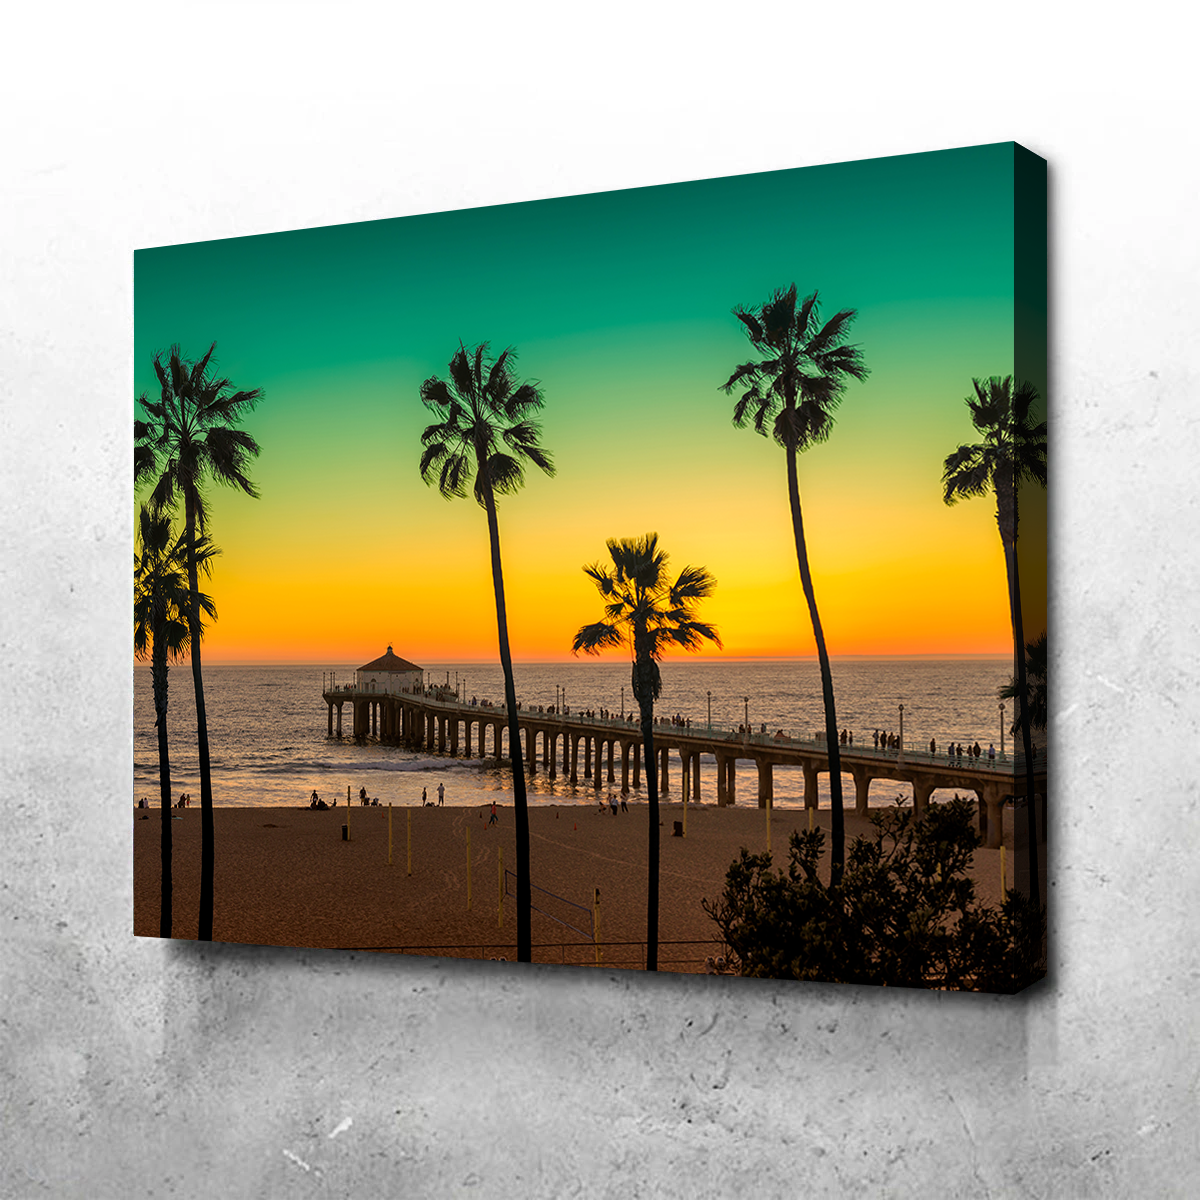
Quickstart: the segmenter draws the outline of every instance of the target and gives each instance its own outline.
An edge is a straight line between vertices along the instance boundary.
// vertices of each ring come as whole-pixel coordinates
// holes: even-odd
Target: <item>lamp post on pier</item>
[[[899,705],[899,739],[898,762],[903,762],[904,748],[903,721],[904,706],[901,702]]]
[[[744,713],[744,728],[745,732],[744,739],[748,744],[750,733],[750,729],[748,717],[748,697],[744,697],[744,704],[745,708]]]

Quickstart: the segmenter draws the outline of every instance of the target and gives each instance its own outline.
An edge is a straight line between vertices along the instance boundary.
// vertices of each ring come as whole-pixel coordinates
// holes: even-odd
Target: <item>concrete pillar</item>
[[[641,752],[642,748],[640,740],[633,743],[632,751],[633,759],[633,788],[640,788],[641,762]]]
[[[819,772],[816,764],[806,759],[802,764],[805,788],[805,807],[815,809],[819,807]]]
[[[596,750],[595,765],[593,773],[593,788],[598,791],[601,788],[603,772],[603,763],[602,763],[604,744],[600,738],[596,739]]]
[[[664,746],[659,750],[658,755],[660,764],[658,785],[659,795],[662,796],[669,793],[669,775],[668,771],[669,755],[669,749]]]
[[[691,798],[693,802],[699,803],[701,798],[700,783],[700,752],[693,752],[692,757],[693,782]]]
[[[981,830],[985,847],[991,849],[998,849],[1002,843],[1004,822],[1003,818],[1005,795],[1003,789],[1004,785],[990,783],[977,790],[977,795],[981,796],[981,802],[987,811]],[[1014,873],[1010,870],[1010,878],[1016,879]]]
[[[548,759],[549,777],[552,781],[557,778],[558,743],[559,733],[547,730],[544,734]]]
[[[727,760],[724,754],[717,752],[716,756],[717,796],[717,807],[723,807],[728,804],[727,785]]]
[[[526,726],[524,730],[525,744],[525,756],[528,767],[528,772],[531,777],[537,774],[537,731],[531,726]]]
[[[328,727],[327,736],[333,737],[333,706],[332,702],[327,702],[328,712]]]
[[[917,776],[913,781],[914,810],[916,818],[920,820],[924,817],[930,797],[935,786],[935,781],[929,777]]]
[[[578,754],[580,735],[573,733],[569,734],[570,750],[570,765],[569,782],[573,785],[577,784],[578,780],[577,776]]]
[[[725,789],[727,805],[736,805],[736,757],[729,755],[726,759],[726,770],[727,776]]]
[[[608,741],[608,768],[607,779],[610,784],[615,783],[614,768],[615,744],[615,739],[610,737]]]
[[[453,757],[457,755],[458,742],[459,722],[457,714],[449,718],[450,722],[450,752]]]
[[[771,761],[759,759],[757,763],[758,771],[758,804],[760,808],[766,808],[773,799],[773,765]]]
[[[850,770],[854,780],[855,788],[855,813],[859,816],[865,816],[868,811],[869,790],[871,781],[871,777],[866,766],[851,766]]]
[[[337,712],[336,735],[338,738],[342,738],[342,713],[343,705],[340,701],[337,705]]]
[[[584,779],[591,778],[592,748],[592,737],[588,734],[584,739]],[[599,741],[597,738],[597,747],[599,747]]]
[[[631,745],[628,741],[622,740],[621,746],[622,752],[622,776],[621,795],[628,795],[629,790],[630,758]]]

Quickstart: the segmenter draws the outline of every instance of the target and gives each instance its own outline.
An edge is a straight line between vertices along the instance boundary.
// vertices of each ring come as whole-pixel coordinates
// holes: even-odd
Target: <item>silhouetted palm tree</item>
[[[660,844],[657,767],[653,735],[654,703],[661,693],[660,658],[669,649],[698,650],[705,639],[722,644],[714,627],[696,619],[695,606],[714,591],[715,581],[705,568],[687,566],[672,583],[666,572],[668,555],[659,548],[656,532],[634,539],[609,539],[606,544],[612,561],[612,570],[598,563],[583,567],[605,601],[605,619],[578,629],[571,650],[597,654],[604,648],[627,646],[631,654],[633,695],[638,701],[645,758],[649,819],[647,940],[647,970],[657,970]]]
[[[148,504],[155,513],[174,509],[181,497],[184,505],[184,546],[191,599],[187,614],[197,722],[197,740],[200,776],[202,844],[198,939],[212,940],[215,853],[210,760],[200,647],[200,615],[197,548],[200,535],[206,530],[207,509],[203,489],[208,480],[235,487],[255,498],[258,493],[245,471],[260,449],[254,438],[235,426],[246,412],[253,409],[263,394],[262,389],[233,391],[230,380],[207,374],[215,341],[203,357],[192,364],[182,359],[178,346],[171,346],[166,362],[156,353],[153,365],[162,390],[156,401],[144,393],[137,399],[146,419],[135,419],[135,483],[154,481]]]
[[[168,698],[168,663],[180,660],[187,652],[189,641],[187,614],[190,601],[183,544],[174,538],[169,516],[153,514],[144,504],[140,509],[134,565],[134,656],[151,660],[158,747],[162,817],[160,937],[172,936],[172,793],[167,724]],[[208,573],[210,559],[215,552],[203,538],[197,552],[199,568]],[[199,597],[200,608],[214,620],[217,614],[210,597],[202,593]]]
[[[473,474],[473,495],[487,515],[500,656],[504,675],[514,793],[517,863],[517,961],[531,962],[531,898],[527,796],[510,649],[495,497],[517,492],[524,483],[524,462],[528,460],[552,477],[555,470],[550,455],[539,446],[540,426],[531,416],[543,407],[543,397],[538,383],[518,383],[511,371],[516,352],[510,347],[490,361],[487,342],[468,350],[462,343],[449,364],[449,382],[431,376],[420,385],[420,399],[439,419],[423,431],[420,474],[427,484],[435,483],[444,498],[464,497]]]
[[[945,459],[943,476],[944,502],[950,506],[960,499],[992,494],[996,501],[996,519],[1005,557],[1018,688],[1021,696],[1028,695],[1028,688],[1022,619],[1017,548],[1018,530],[1018,496],[1021,483],[1029,482],[1045,488],[1047,477],[1046,422],[1034,420],[1034,408],[1040,398],[1036,388],[1026,381],[1015,385],[1012,376],[973,379],[974,395],[965,398],[975,427],[982,436],[981,442],[961,445]],[[1040,905],[1040,891],[1032,746],[1030,722],[1022,722],[1026,772],[1031,900]]]
[[[1029,693],[1029,713],[1032,729],[1042,730],[1046,729],[1048,712],[1047,697],[1048,657],[1047,652],[1047,635],[1044,631],[1037,640],[1026,644],[1026,676]],[[1014,735],[1018,733],[1023,717],[1022,695],[1018,676],[1014,675],[1009,684],[999,690],[1000,700],[1015,700],[1014,719],[1010,730]]]
[[[761,359],[740,365],[722,387],[726,394],[743,388],[732,418],[738,428],[750,423],[758,434],[772,437],[785,451],[789,498],[798,566],[816,643],[821,676],[831,795],[831,873],[837,879],[844,865],[844,823],[838,727],[829,659],[809,565],[799,489],[797,457],[801,452],[828,439],[834,424],[833,412],[839,404],[848,379],[864,380],[868,373],[858,347],[845,342],[856,310],[841,310],[822,325],[816,291],[797,304],[797,290],[795,285],[775,291],[767,301],[755,308],[735,307],[733,311]]]

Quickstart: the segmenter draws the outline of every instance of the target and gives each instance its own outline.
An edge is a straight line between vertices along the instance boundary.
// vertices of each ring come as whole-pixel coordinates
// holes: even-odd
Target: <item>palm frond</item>
[[[623,643],[622,634],[616,626],[601,622],[582,626],[575,634],[572,645],[572,653],[577,654],[581,651],[591,654],[599,654],[602,649],[620,647]]]
[[[474,377],[465,344],[460,343],[459,348],[450,361],[449,368],[451,379],[458,394],[464,401],[471,403],[477,399]],[[478,351],[485,349],[486,343],[478,346]]]

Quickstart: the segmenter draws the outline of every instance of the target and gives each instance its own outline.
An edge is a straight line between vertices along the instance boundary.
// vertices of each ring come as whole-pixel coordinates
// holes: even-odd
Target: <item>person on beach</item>
[[[622,812],[628,813],[628,808],[627,804],[626,797],[622,796],[620,802],[620,808]]]
[[[427,792],[427,788],[423,787],[422,796],[422,807],[428,806]]]
[[[444,783],[440,782],[438,786],[438,806],[444,806],[444,798],[445,790]]]
[[[488,823],[489,827],[494,824],[498,824],[496,801],[495,803],[494,799],[491,803],[490,815]]]
[[[367,801],[367,798],[365,786],[360,787],[360,791],[359,796],[361,804],[365,805]]]

